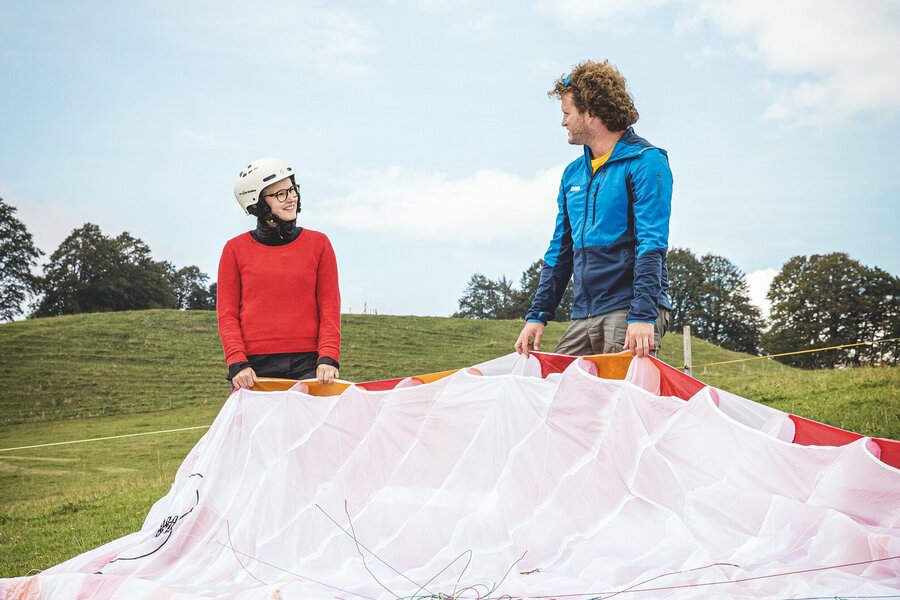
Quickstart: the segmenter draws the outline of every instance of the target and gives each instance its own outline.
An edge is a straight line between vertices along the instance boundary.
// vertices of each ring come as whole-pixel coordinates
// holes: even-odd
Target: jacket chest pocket
[[[585,226],[585,221],[589,218],[587,214],[587,206],[588,190],[587,182],[580,184],[576,184],[570,185],[566,193],[566,202],[569,221],[575,235],[580,235]]]

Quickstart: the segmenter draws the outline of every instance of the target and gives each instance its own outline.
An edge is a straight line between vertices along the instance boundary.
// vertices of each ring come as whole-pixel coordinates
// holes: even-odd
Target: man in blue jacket
[[[520,354],[539,349],[546,321],[553,318],[570,278],[574,277],[574,300],[571,323],[555,351],[575,355],[629,351],[638,357],[656,353],[670,320],[666,258],[673,181],[666,153],[637,135],[632,128],[639,116],[621,73],[608,62],[585,61],[575,66],[571,72],[557,80],[548,96],[559,97],[569,144],[583,145],[583,155],[568,165],[563,174],[558,196],[558,211],[554,234],[546,253],[537,291],[515,346]]]

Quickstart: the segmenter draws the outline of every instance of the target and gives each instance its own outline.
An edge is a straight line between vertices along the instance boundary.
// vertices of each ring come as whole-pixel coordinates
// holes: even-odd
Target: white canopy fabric
[[[33,576],[0,581],[0,598],[238,598],[242,599],[523,598],[773,598],[900,597],[900,470],[878,459],[878,446],[865,437],[839,447],[792,444],[794,422],[783,413],[717,389],[703,388],[688,399],[660,395],[660,362],[634,359],[624,380],[601,379],[590,361],[573,360],[562,373],[546,373],[536,359],[509,355],[428,383],[375,391],[353,384],[337,396],[320,397],[296,391],[234,393],[180,468],[170,491],[151,508],[142,529]]]

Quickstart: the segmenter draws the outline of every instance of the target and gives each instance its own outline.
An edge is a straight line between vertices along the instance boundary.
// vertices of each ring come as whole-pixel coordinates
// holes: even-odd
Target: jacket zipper
[[[584,243],[585,234],[585,230],[587,226],[587,217],[589,213],[590,205],[590,196],[591,188],[595,174],[590,166],[591,172],[585,196],[585,214],[582,225],[581,234],[581,246],[584,257],[582,264],[582,273],[581,277],[582,285],[582,291],[586,301],[587,317],[591,317],[591,306],[590,299],[587,292],[587,287],[585,284],[585,279],[587,259],[587,255]],[[593,224],[593,215],[591,223]]]
[[[599,168],[597,173],[601,174],[600,175],[598,184],[594,191],[592,201],[592,216],[591,221],[592,227],[595,223],[596,219],[596,201],[599,189],[602,185],[603,173],[602,175],[603,167]]]

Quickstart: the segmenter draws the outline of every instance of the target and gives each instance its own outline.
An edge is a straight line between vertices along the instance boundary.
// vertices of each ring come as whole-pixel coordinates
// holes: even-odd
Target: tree
[[[452,316],[457,317],[477,319],[486,319],[493,318],[492,313],[496,300],[495,284],[483,274],[475,273],[471,277],[463,295],[459,300],[459,311]]]
[[[538,259],[523,272],[520,278],[516,309],[517,318],[523,318],[530,308],[540,282],[540,278],[544,263],[542,259]],[[570,320],[574,302],[573,282],[570,280],[554,316],[554,321],[566,321]]]
[[[702,308],[700,304],[701,290],[704,282],[703,265],[699,258],[690,250],[685,248],[672,248],[667,255],[667,266],[670,285],[669,294],[673,309],[672,314],[672,323],[674,327],[680,329],[699,320],[702,313]]]
[[[217,282],[213,282],[208,288],[209,308],[211,310],[216,310],[217,306]]]
[[[677,329],[689,324],[692,334],[728,349],[756,354],[759,350],[760,334],[763,323],[760,309],[751,303],[745,274],[726,258],[711,253],[698,258],[688,249],[675,248],[668,254],[667,261],[670,284],[670,296],[673,307],[673,327]]]
[[[196,266],[188,266],[172,272],[172,284],[175,292],[177,308],[193,310],[209,310],[215,307],[214,298],[210,299],[209,277]]]
[[[104,236],[97,225],[88,223],[73,231],[58,247],[45,267],[41,285],[44,295],[33,316],[48,316],[77,313],[175,307],[177,299],[171,284],[169,272],[171,268],[167,263],[152,261],[148,245],[125,232],[114,238]]]
[[[525,314],[518,311],[517,302],[517,290],[514,289],[511,281],[502,275],[500,279],[493,283],[494,293],[492,297],[493,303],[490,307],[490,318],[510,320],[522,318]]]
[[[832,253],[827,255],[797,256],[786,262],[771,284],[768,297],[772,304],[770,329],[763,337],[763,346],[768,354],[900,337],[900,279],[880,269],[867,267],[843,253]],[[866,364],[896,364],[900,355],[896,345],[877,344],[845,350],[810,353],[780,358],[785,363],[806,368],[828,368]]]
[[[458,317],[488,319],[522,319],[529,309],[538,287],[543,261],[539,259],[523,272],[520,278],[518,290],[504,275],[496,282],[478,273],[473,275],[459,302],[459,311],[452,316]],[[556,312],[556,320],[569,320],[574,300],[573,287],[571,281],[564,294],[559,307]]]
[[[477,272],[471,277],[463,296],[459,300],[459,311],[452,316],[457,317],[483,319],[514,319],[519,318],[524,315],[518,313],[516,304],[518,292],[514,289],[511,282],[504,275],[496,282]]]
[[[30,272],[43,252],[34,245],[32,236],[23,223],[15,217],[16,208],[8,204],[0,197],[0,321],[10,321],[23,313],[22,305],[25,301],[39,292],[39,280]]]
[[[761,312],[759,308],[751,303],[745,274],[726,258],[708,253],[702,257],[704,281],[702,288],[701,304],[705,318],[701,319],[700,337],[728,349],[754,354],[759,353],[760,333],[763,325]]]

